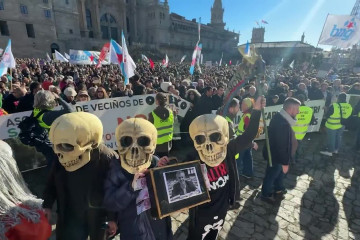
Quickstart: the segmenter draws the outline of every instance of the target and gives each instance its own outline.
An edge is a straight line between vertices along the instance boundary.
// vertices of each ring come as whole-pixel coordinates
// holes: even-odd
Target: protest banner
[[[313,100],[315,101],[311,101],[305,102],[305,105],[308,106],[313,109],[314,113],[314,117],[315,119],[312,125],[310,125],[307,132],[318,132],[320,129],[321,122],[323,118],[324,114],[324,109],[325,101],[323,100]],[[269,125],[271,120],[274,115],[282,109],[282,105],[277,105],[275,106],[265,107],[265,120],[268,127]],[[240,121],[242,114],[243,113],[239,112],[236,118],[235,124],[236,123]],[[261,134],[256,140],[260,140],[265,139],[265,134]],[[261,119],[260,122],[260,128],[263,127],[263,123]]]
[[[104,127],[104,131],[103,140],[106,145],[111,148],[116,149],[115,130],[118,124],[119,124],[124,120],[134,117],[140,117],[146,119],[148,118],[148,114],[152,112],[156,107],[155,100],[155,94],[149,95],[142,95],[130,97],[125,97],[113,98],[98,100],[94,100],[86,102],[79,102],[73,107],[78,111],[90,112],[99,117]],[[0,118],[0,139],[16,138],[19,133],[18,125],[23,119],[31,114],[31,111],[24,112],[7,115]],[[172,95],[168,95],[168,103],[172,110],[176,112],[179,116],[184,117],[190,106],[190,103],[182,99]],[[60,107],[55,108],[60,110]]]

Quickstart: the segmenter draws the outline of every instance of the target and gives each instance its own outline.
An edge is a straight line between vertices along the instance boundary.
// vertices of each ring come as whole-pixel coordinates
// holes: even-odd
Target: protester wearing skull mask
[[[168,162],[168,158],[164,157],[157,161],[157,158],[153,156],[156,147],[157,137],[157,131],[153,124],[146,120],[141,118],[132,118],[124,121],[117,127],[115,133],[120,159],[113,159],[110,164],[110,168],[105,183],[105,192],[104,205],[110,211],[116,212],[121,240],[172,240],[171,221],[170,216],[159,220],[155,220],[151,218],[149,211],[136,212],[141,207],[141,203],[145,200],[140,198],[145,194],[140,194],[143,190],[138,189],[137,184],[137,180],[144,177],[148,169],[157,166],[165,166]],[[115,230],[111,226],[116,225],[116,222],[109,222],[110,230],[113,234]],[[139,154],[131,154],[135,152]]]
[[[230,141],[229,140],[229,128],[227,120],[219,115],[207,114],[197,117],[190,125],[189,131],[201,161],[205,163],[207,168],[207,174],[210,184],[209,190],[211,202],[196,207],[189,210],[189,231],[188,240],[195,240],[199,239],[211,240],[216,239],[224,223],[226,214],[230,205],[234,205],[237,186],[239,183],[236,173],[237,169],[232,167],[235,162],[235,155],[241,151],[251,146],[252,142],[258,131],[259,122],[261,113],[259,110],[265,106],[265,97],[259,97],[254,105],[249,126],[243,134]],[[199,159],[195,156],[188,156],[189,160]]]
[[[59,160],[53,164],[44,194],[44,201],[43,205],[49,220],[51,217],[51,209],[55,201],[57,201],[57,212],[56,237],[59,240],[87,240],[89,235],[91,240],[103,240],[105,232],[101,229],[104,222],[116,219],[110,214],[106,214],[105,209],[102,208],[102,203],[104,196],[104,181],[109,165],[111,159],[117,159],[116,153],[101,143],[103,134],[103,127],[99,118],[92,114],[84,112],[75,112],[63,115],[56,119],[51,126],[49,137],[53,145],[54,151],[58,156]],[[116,230],[116,225],[111,227]]]

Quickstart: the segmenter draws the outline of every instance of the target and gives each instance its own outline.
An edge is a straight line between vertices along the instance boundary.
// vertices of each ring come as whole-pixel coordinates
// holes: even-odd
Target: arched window
[[[57,43],[53,43],[50,45],[51,51],[51,53],[55,53],[55,49],[57,51],[60,51],[59,45]]]
[[[88,30],[92,29],[92,24],[91,11],[88,9],[86,9],[86,18],[87,28]]]
[[[101,16],[100,20],[102,36],[102,39],[113,39],[117,41],[118,39],[118,30],[116,22],[116,19],[110,14],[107,13]]]

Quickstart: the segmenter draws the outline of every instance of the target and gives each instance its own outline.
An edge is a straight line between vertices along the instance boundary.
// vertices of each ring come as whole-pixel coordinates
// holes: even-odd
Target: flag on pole
[[[249,57],[251,56],[251,50],[249,42],[247,40],[246,48],[245,46],[244,54]]]
[[[201,54],[200,59],[200,64],[203,64],[203,54]]]
[[[55,51],[55,59],[61,62],[69,62],[68,59],[67,59],[60,53],[56,50]]]
[[[258,25],[256,26],[259,26],[259,22],[257,21],[254,22]]]
[[[294,59],[289,66],[289,67],[293,69],[294,67]]]
[[[148,58],[143,54],[141,54],[141,57],[144,62],[149,63],[150,63]]]
[[[359,42],[360,38],[360,20],[353,16],[345,15],[328,15],[328,16],[324,25],[322,33],[319,39],[319,44],[335,46],[341,48],[347,48],[351,47]]]
[[[165,59],[163,59],[162,63],[162,67],[166,68],[167,66],[168,68],[169,59],[166,53]]]
[[[200,65],[200,61],[202,48],[202,44],[200,44],[202,43],[198,44],[197,57],[197,64],[200,74],[202,73]]]
[[[185,60],[186,56],[185,54],[181,59],[180,64]]]
[[[52,61],[48,53],[46,53],[47,62],[51,62]]]
[[[99,56],[98,63],[96,64],[96,68],[97,68],[101,67],[102,63],[106,58],[106,57],[109,53],[110,49],[110,42],[108,42],[103,45],[105,46],[103,46]]]
[[[232,61],[230,59],[229,61],[229,65],[232,65]]]
[[[122,72],[125,78],[125,80],[124,82],[126,86],[129,82],[129,78],[130,78],[135,75],[136,64],[135,63],[129,54],[128,51],[123,31],[122,32],[122,44],[123,56],[122,61],[120,65],[123,72]]]
[[[268,22],[264,20],[261,20],[262,23],[267,24],[268,24]]]
[[[222,65],[223,53],[223,51],[221,57],[219,64],[220,67]]]
[[[152,69],[154,69],[154,63],[152,59],[150,58],[149,60],[151,70]]]
[[[2,58],[0,64],[0,76],[1,76],[7,73],[8,68],[15,68],[16,66],[15,58],[14,57],[12,53],[11,46],[11,39],[9,39],[8,44],[2,56]]]
[[[112,63],[119,65],[123,75],[124,75],[125,80],[125,84],[129,84],[128,83],[129,78],[135,75],[134,70],[135,72],[136,66],[131,56],[128,53],[126,48],[126,44],[123,46],[125,46],[124,50],[116,41],[112,40],[111,39],[110,46],[110,53],[109,62]],[[124,37],[123,33],[121,37]]]
[[[70,57],[65,51],[64,54],[65,58],[69,60],[70,58]]]
[[[191,75],[193,75],[194,70],[196,62],[198,49],[199,49],[199,46],[198,41],[195,47],[194,51],[192,55],[192,60],[189,72],[190,72]]]

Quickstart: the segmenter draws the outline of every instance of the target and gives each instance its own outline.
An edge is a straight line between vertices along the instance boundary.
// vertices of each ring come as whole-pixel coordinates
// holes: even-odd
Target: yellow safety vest
[[[299,111],[299,112],[296,116],[296,123],[292,128],[295,134],[296,139],[298,140],[302,140],[305,136],[307,132],[309,124],[310,124],[312,117],[313,113],[313,109],[307,106],[300,106]]]
[[[340,107],[341,105],[342,117],[344,119],[346,119],[351,115],[352,111],[352,107],[350,104],[346,103],[339,103],[341,104],[336,103],[334,105],[333,103],[334,112],[328,119],[325,124],[325,125],[328,129],[335,130],[339,129],[342,127],[341,120],[341,116]]]
[[[242,135],[245,131],[245,123],[244,119],[247,117],[249,117],[250,120],[251,116],[251,113],[247,113],[243,115],[238,126],[238,128],[236,132],[236,134],[237,136]]]
[[[51,129],[50,128],[50,126],[44,123],[42,119],[44,114],[43,112],[40,116],[39,115],[37,119],[39,124],[39,125],[47,130]],[[35,108],[33,111],[33,116],[36,117],[42,110]]]
[[[156,128],[158,133],[157,144],[157,145],[172,141],[173,135],[173,130],[174,118],[173,114],[171,110],[169,110],[170,115],[169,116],[167,119],[163,120],[154,113],[154,111],[153,110],[152,114],[154,121],[154,125]]]

